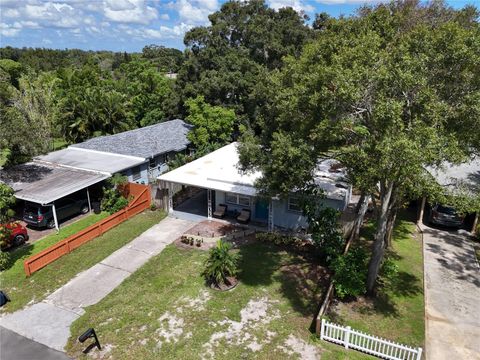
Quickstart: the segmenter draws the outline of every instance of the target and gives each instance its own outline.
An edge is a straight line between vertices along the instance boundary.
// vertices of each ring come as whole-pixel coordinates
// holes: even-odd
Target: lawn
[[[104,357],[115,359],[171,359],[222,358],[290,359],[295,351],[316,352],[320,349],[312,343],[309,328],[323,289],[320,280],[323,275],[323,268],[313,264],[303,256],[291,253],[273,245],[262,243],[254,243],[243,246],[238,250],[241,256],[239,283],[232,291],[221,292],[207,288],[201,275],[207,251],[180,249],[172,244],[141,268],[98,304],[91,306],[71,327],[73,337],[67,345],[68,353],[75,358],[80,357],[85,346],[76,341],[76,336],[91,325],[96,329],[104,346]]]
[[[91,215],[61,229],[61,233],[50,235],[32,244],[18,249],[12,252],[12,264],[10,268],[0,273],[0,281],[1,287],[9,296],[12,300],[6,306],[2,307],[2,311],[12,312],[21,308],[30,303],[39,302],[52,292],[66,283],[78,273],[94,265],[127,243],[158,222],[165,216],[163,212],[155,212],[147,211],[132,218],[112,229],[103,235],[85,244],[71,253],[61,258],[35,273],[31,277],[26,278],[23,267],[23,260],[32,255],[94,223],[107,216],[108,214]]]
[[[421,236],[417,233],[415,224],[407,213],[403,213],[397,223],[394,233],[392,256],[398,267],[398,276],[391,283],[381,287],[375,299],[363,298],[350,302],[341,302],[330,308],[329,317],[334,321],[343,325],[349,325],[353,328],[374,335],[415,347],[419,346],[423,347],[425,333],[424,316],[423,271],[423,261]],[[363,229],[361,242],[363,246],[371,243],[367,240],[373,238],[373,224],[370,223],[367,227]]]

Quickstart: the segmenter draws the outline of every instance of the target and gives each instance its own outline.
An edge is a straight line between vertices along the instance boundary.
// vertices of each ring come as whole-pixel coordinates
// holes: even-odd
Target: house
[[[89,191],[94,187],[100,187],[102,182],[117,172],[128,176],[128,181],[147,184],[168,169],[167,161],[177,154],[188,151],[189,142],[187,136],[191,126],[181,120],[177,119],[113,135],[97,137],[78,144],[72,145],[67,148],[34,158],[32,162],[0,170],[0,181],[9,185],[14,189],[16,199],[35,203],[45,206],[52,206],[55,213],[55,201],[76,193],[84,194],[90,206],[90,196]]]
[[[163,174],[158,177],[160,187],[166,189],[165,193],[168,200],[164,202],[169,212],[174,213],[180,210],[203,215],[210,219],[214,210],[221,204],[226,204],[231,215],[239,212],[243,209],[250,209],[252,221],[268,225],[270,230],[275,227],[293,229],[305,228],[308,220],[303,216],[299,203],[299,198],[292,194],[286,198],[277,198],[265,199],[260,197],[255,186],[255,181],[261,176],[261,172],[243,173],[238,168],[239,158],[237,150],[237,143],[232,143],[183,166]],[[349,203],[351,195],[351,186],[344,181],[345,173],[337,168],[335,161],[330,160],[320,163],[317,169],[315,181],[317,185],[325,191],[326,198],[321,200],[324,205],[343,211]],[[185,201],[186,205],[182,204],[175,209],[173,203],[173,195],[179,186],[197,188],[196,198]],[[188,201],[192,205],[188,210]]]

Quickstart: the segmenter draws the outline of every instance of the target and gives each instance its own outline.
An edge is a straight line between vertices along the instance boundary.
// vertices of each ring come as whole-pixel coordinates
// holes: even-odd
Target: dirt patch
[[[211,220],[207,220],[199,223],[187,231],[185,234],[194,235],[205,237],[218,237],[227,235],[237,231],[245,230],[246,228],[236,225],[220,221]]]
[[[278,346],[278,350],[279,349],[283,351],[289,355],[298,355],[299,358],[303,360],[316,360],[321,358],[319,349],[315,346],[307,343],[303,340],[291,335],[285,341],[283,346]]]
[[[203,345],[205,352],[202,358],[215,358],[215,349],[219,346],[222,341],[232,345],[242,345],[254,352],[260,351],[265,343],[270,342],[273,336],[269,336],[259,339],[253,334],[254,330],[261,328],[276,319],[280,317],[279,310],[270,308],[275,302],[270,300],[266,297],[254,300],[250,300],[246,306],[240,311],[241,321],[235,321],[227,319],[218,322],[216,326],[226,326],[225,330],[216,332],[212,334],[209,341]]]
[[[111,357],[111,352],[116,346],[109,344],[102,344],[102,349],[98,350],[96,347],[91,350],[87,355],[93,359],[110,359]]]
[[[160,328],[157,329],[155,333],[157,337],[157,347],[161,347],[165,343],[177,343],[183,333],[184,319],[177,316],[167,311],[158,320],[161,324]]]

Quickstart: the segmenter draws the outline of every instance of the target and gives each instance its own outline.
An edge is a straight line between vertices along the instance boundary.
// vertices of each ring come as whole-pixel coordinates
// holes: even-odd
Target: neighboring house
[[[173,158],[177,153],[184,153],[188,152],[189,141],[187,135],[191,128],[191,125],[186,124],[183,120],[177,119],[145,127],[112,135],[96,137],[81,143],[69,146],[65,151],[79,150],[80,149],[89,152],[107,153],[142,160],[138,165],[126,169],[122,169],[121,173],[127,176],[129,181],[146,184],[156,180],[156,177],[168,170],[167,162]]]
[[[205,189],[207,193],[206,203],[192,202],[192,204],[206,208],[206,216],[210,218],[219,204],[227,204],[229,212],[240,211],[244,209],[250,209],[252,221],[267,224],[270,230],[276,227],[294,229],[306,228],[307,220],[302,214],[298,197],[292,194],[286,198],[263,199],[257,196],[257,190],[254,185],[256,180],[261,176],[260,172],[244,174],[239,171],[238,165],[239,159],[237,149],[237,143],[232,143],[185,165],[159,176],[159,186],[167,190],[168,201],[164,201],[170,212],[176,211],[173,208],[172,195],[179,185],[188,186]],[[324,190],[326,197],[320,201],[325,205],[343,211],[348,205],[351,195],[351,186],[344,181],[345,173],[339,169],[336,162],[329,160],[321,163],[318,167],[315,180],[318,186]]]

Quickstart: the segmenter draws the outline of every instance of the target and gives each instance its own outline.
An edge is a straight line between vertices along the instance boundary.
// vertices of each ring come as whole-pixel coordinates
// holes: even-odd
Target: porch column
[[[207,203],[208,203],[207,207],[207,211],[208,219],[212,219],[212,197],[211,190],[209,189],[207,189]]]
[[[55,227],[57,231],[58,234],[59,231],[59,227],[57,215],[56,210],[55,204],[52,203],[52,209],[55,225]]]
[[[273,205],[273,199],[270,199],[268,209],[268,230],[269,232],[273,231],[274,227],[274,222]]]
[[[89,212],[91,212],[91,202],[89,193],[89,189],[87,186],[86,190],[87,194],[87,198],[88,202]]]
[[[172,191],[173,193],[171,182],[168,182],[167,188],[168,196],[168,211],[169,213],[173,213],[173,198]]]
[[[474,235],[476,235],[476,229],[479,219],[479,212],[477,211],[475,215],[474,222],[473,220],[473,225],[471,230],[471,234]]]
[[[426,196],[422,197],[421,205],[419,211],[418,219],[417,220],[417,224],[420,225],[423,223],[424,210],[426,202]]]

